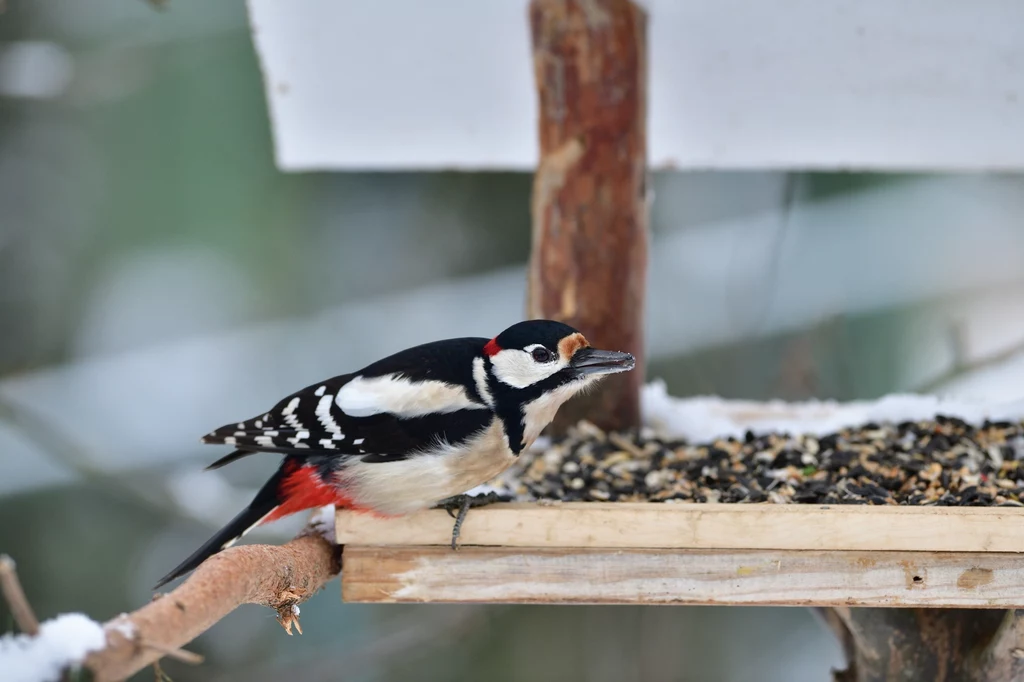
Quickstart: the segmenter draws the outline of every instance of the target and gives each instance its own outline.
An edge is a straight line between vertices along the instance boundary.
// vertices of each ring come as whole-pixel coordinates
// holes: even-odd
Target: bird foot
[[[508,501],[512,498],[495,492],[489,492],[484,494],[472,496],[464,494],[451,497],[441,501],[434,508],[443,509],[455,520],[452,533],[451,547],[454,551],[458,549],[458,541],[463,523],[470,509],[485,506],[504,501]]]

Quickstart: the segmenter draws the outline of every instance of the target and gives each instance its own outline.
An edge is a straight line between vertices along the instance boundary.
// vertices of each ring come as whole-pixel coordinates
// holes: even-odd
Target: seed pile
[[[530,500],[772,503],[1009,506],[1024,506],[1024,422],[988,422],[976,427],[956,418],[939,416],[933,421],[862,425],[825,436],[747,433],[743,439],[728,438],[702,444],[662,439],[645,429],[634,433],[606,433],[585,421],[531,460],[524,461],[506,482],[518,498]]]

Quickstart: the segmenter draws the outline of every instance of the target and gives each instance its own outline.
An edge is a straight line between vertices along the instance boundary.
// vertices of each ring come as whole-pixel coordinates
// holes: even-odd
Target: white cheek
[[[524,388],[544,380],[555,374],[565,366],[563,362],[537,363],[530,354],[522,350],[512,349],[506,349],[500,351],[491,358],[494,374],[499,381],[516,388]]]

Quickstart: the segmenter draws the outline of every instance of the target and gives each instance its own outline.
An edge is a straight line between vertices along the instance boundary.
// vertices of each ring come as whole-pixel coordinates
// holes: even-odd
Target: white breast
[[[569,399],[595,381],[598,377],[596,375],[582,380],[574,381],[544,395],[524,405],[523,410],[524,431],[523,442],[524,449],[530,447],[543,429],[552,421],[559,408]]]
[[[355,459],[338,474],[339,482],[356,505],[387,515],[401,515],[431,507],[443,499],[463,493],[490,480],[503,471],[515,461],[515,456],[509,448],[500,421],[496,417],[489,427],[475,438],[459,446],[446,445],[402,461],[375,463],[366,463]]]

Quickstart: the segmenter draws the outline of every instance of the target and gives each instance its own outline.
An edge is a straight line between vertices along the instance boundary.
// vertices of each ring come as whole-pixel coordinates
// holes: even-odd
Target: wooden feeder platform
[[[342,597],[345,602],[544,603],[839,606],[1024,609],[1024,508],[781,504],[585,503],[502,503],[469,511],[463,528],[458,552],[449,547],[453,521],[444,510],[432,510],[401,518],[383,518],[340,510],[336,518],[337,541],[343,545]]]

